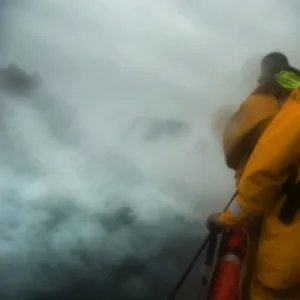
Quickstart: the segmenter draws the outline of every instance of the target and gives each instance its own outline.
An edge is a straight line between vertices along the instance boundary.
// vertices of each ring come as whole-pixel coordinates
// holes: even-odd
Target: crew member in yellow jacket
[[[237,183],[241,176],[245,166],[258,140],[266,128],[278,112],[287,97],[289,92],[276,81],[271,74],[275,65],[277,70],[288,63],[287,57],[280,53],[274,52],[267,55],[262,59],[261,66],[261,71],[262,75],[259,81],[259,86],[247,97],[238,110],[228,121],[225,127],[223,139],[223,145],[227,166],[236,171]]]
[[[212,214],[208,219],[208,223],[231,228],[241,226],[254,216],[264,216],[264,222],[259,242],[252,288],[250,298],[252,300],[269,300],[277,299],[300,300],[300,177],[300,121],[300,72],[287,64],[280,66],[274,66],[270,73],[262,76],[273,76],[277,83],[290,93],[280,112],[273,119],[262,135],[251,154],[237,185],[238,195],[232,204],[224,213]]]

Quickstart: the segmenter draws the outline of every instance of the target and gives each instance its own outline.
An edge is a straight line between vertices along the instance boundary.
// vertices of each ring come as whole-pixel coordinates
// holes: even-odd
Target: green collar
[[[275,75],[274,77],[276,81],[279,85],[285,89],[291,90],[299,86],[300,86],[300,76],[296,75],[294,72],[288,71],[281,71],[281,72]]]

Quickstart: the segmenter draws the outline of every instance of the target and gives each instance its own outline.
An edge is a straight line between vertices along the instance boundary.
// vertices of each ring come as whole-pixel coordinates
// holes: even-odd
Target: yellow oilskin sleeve
[[[230,208],[220,215],[220,222],[229,226],[235,226],[246,220],[249,215],[262,215],[268,213],[274,206],[280,195],[282,184],[287,180],[290,169],[300,159],[300,88],[296,88],[286,102],[281,110],[276,116],[263,134],[249,159],[238,185],[238,195],[235,201],[238,208],[235,212]]]
[[[220,214],[219,221],[227,227],[237,227],[243,225],[246,220],[247,222],[247,217],[248,213],[247,210],[242,208],[238,201],[239,201],[239,197],[237,197],[226,211]]]

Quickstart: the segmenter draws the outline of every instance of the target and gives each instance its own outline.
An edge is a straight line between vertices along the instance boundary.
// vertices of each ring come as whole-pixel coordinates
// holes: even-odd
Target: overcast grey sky
[[[295,66],[300,66],[299,48],[299,15],[300,5],[297,0],[285,1],[273,0],[229,1],[175,0],[111,0],[107,1],[89,0],[82,1],[66,0],[14,0],[1,12],[2,24],[0,51],[0,65],[4,67],[9,63],[15,63],[30,73],[38,70],[44,85],[30,97],[9,94],[1,90],[1,134],[4,146],[0,149],[3,166],[0,171],[1,212],[0,256],[16,262],[16,267],[10,269],[11,275],[18,274],[14,287],[27,284],[32,272],[20,263],[21,255],[30,260],[35,256],[48,257],[50,250],[58,253],[57,265],[66,261],[77,266],[76,258],[69,262],[69,250],[77,247],[79,239],[88,249],[96,240],[100,245],[107,236],[107,228],[90,219],[96,214],[110,213],[121,206],[129,206],[140,223],[157,225],[174,214],[193,222],[202,222],[209,211],[224,207],[233,189],[233,174],[226,169],[219,139],[213,134],[211,126],[215,113],[227,106],[237,106],[256,84],[259,59],[267,52],[277,50],[285,52]],[[117,260],[137,250],[130,247],[135,234],[128,230],[110,235],[110,254],[114,253]],[[45,229],[50,214],[56,209],[70,213],[60,225]],[[157,251],[161,245],[159,241],[153,246],[139,251],[141,256]]]

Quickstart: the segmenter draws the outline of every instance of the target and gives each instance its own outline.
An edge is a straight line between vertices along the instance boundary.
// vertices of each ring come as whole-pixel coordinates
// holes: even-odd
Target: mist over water
[[[179,277],[205,235],[204,220],[209,212],[222,209],[233,192],[233,174],[226,169],[219,138],[214,127],[220,112],[234,109],[256,85],[258,61],[268,51],[281,50],[289,56],[292,64],[300,65],[298,54],[299,34],[298,1],[283,2],[278,0],[250,1],[205,1],[113,0],[109,1],[39,0],[15,0],[0,6],[0,239],[0,299],[163,299]],[[13,67],[8,69],[8,64],[15,64],[27,73],[20,75]]]

